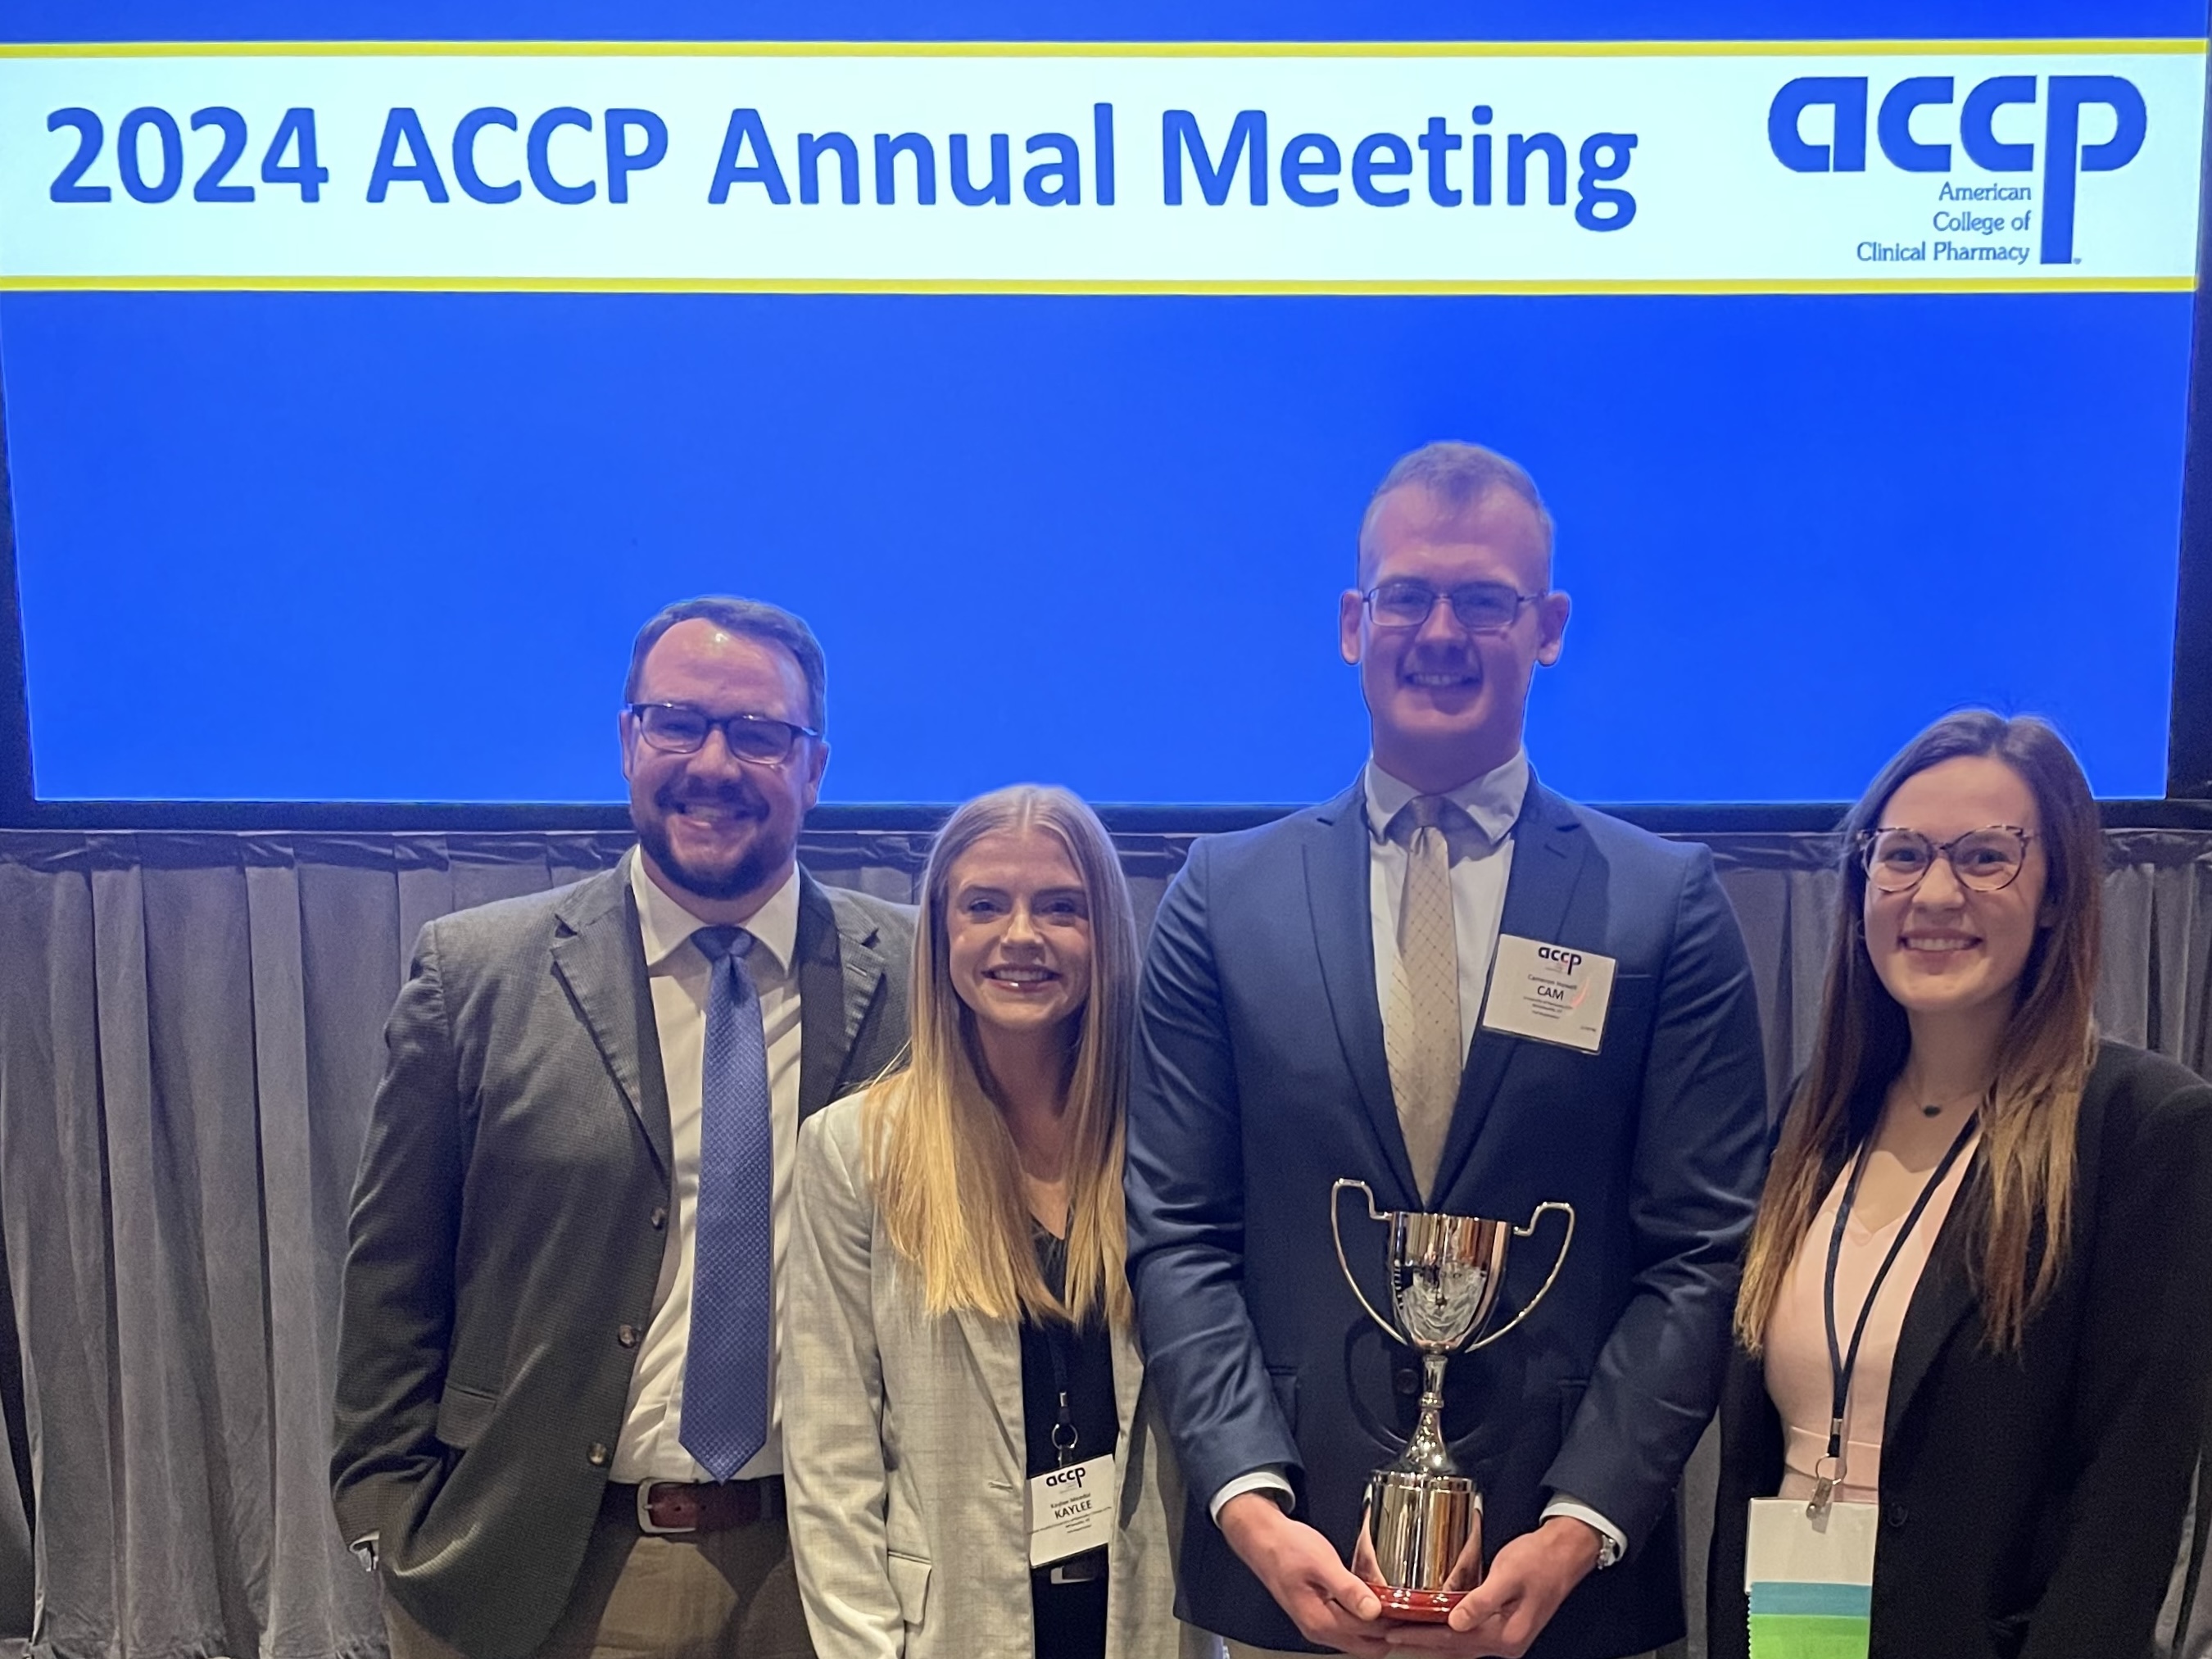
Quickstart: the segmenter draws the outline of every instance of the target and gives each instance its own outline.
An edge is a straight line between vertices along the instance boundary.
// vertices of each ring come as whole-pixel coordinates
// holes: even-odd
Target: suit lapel
[[[802,867],[795,957],[800,999],[801,1057],[799,1106],[802,1120],[830,1103],[845,1079],[845,1073],[855,1039],[884,982],[886,965],[878,949],[879,935],[872,925],[852,931],[841,930],[839,915],[827,892]]]
[[[1980,1307],[1972,1283],[1972,1249],[1987,1167],[1978,1147],[1954,1196],[1906,1311],[1893,1357],[1885,1415],[1885,1444],[1895,1443],[1917,1394],[1955,1334]],[[2100,1176],[2094,1149],[2103,1145],[2107,1091],[2093,1087],[2086,1089],[2080,1103],[2076,1135],[2075,1213],[2094,1214]]]
[[[1589,848],[1589,840],[1570,804],[1532,779],[1515,830],[1511,866],[1501,915],[1500,933],[1546,941],[1559,941]],[[1449,1193],[1471,1152],[1499,1091],[1513,1056],[1522,1046],[1522,1040],[1479,1026],[1471,1044],[1460,1093],[1440,1160],[1436,1193]]]
[[[1895,1348],[1885,1411],[1884,1444],[1898,1444],[1899,1428],[1916,1394],[1954,1332],[1977,1306],[1968,1258],[1972,1210],[1978,1202],[1984,1170],[1978,1157],[1957,1191],[1908,1306]]]
[[[566,987],[629,1109],[636,1118],[664,1177],[672,1170],[669,1108],[635,905],[626,860],[614,870],[581,883],[556,913],[556,932],[552,948],[553,970]]]
[[[976,1364],[985,1398],[999,1425],[1015,1468],[1026,1469],[1027,1462],[1022,1372],[1018,1328],[1012,1322],[990,1319],[963,1308],[956,1312],[956,1320]]]
[[[1368,837],[1363,793],[1357,785],[1316,814],[1317,833],[1307,838],[1304,848],[1306,884],[1322,974],[1342,1052],[1397,1190],[1376,1194],[1386,1208],[1419,1208],[1419,1200],[1390,1084],[1376,986],[1370,906]]]

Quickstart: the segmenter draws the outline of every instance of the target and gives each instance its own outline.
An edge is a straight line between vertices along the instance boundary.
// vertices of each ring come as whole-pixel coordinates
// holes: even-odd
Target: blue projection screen
[[[1532,471],[1559,523],[1556,578],[1575,600],[1564,659],[1538,682],[1529,742],[1547,781],[1588,799],[1771,801],[1845,799],[1913,729],[1966,701],[2055,717],[2108,797],[2164,792],[2206,70],[2200,6],[2189,39],[2105,35],[2113,8],[2081,4],[2039,41],[1409,43],[1348,40],[1345,16],[1292,12],[1313,40],[1226,41],[1233,19],[1177,15],[1182,41],[245,46],[0,45],[0,349],[35,787],[40,799],[593,801],[618,792],[613,720],[630,634],[665,601],[705,591],[769,597],[811,619],[831,661],[832,800],[943,800],[1029,776],[1115,801],[1292,801],[1340,788],[1364,753],[1364,717],[1334,633],[1366,495],[1397,454],[1437,436],[1488,443]]]

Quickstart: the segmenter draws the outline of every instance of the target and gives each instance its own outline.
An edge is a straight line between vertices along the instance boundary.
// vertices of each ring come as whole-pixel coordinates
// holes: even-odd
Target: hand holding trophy
[[[1445,1442],[1441,1425],[1442,1382],[1450,1355],[1486,1346],[1520,1324],[1549,1293],[1572,1243],[1576,1212],[1566,1202],[1540,1203],[1526,1224],[1422,1212],[1379,1210],[1366,1182],[1346,1177],[1331,1189],[1331,1222],[1340,1264],[1363,1309],[1393,1339],[1413,1347],[1423,1357],[1424,1382],[1416,1426],[1400,1459],[1371,1476],[1352,1565],[1381,1599],[1386,1618],[1437,1623],[1482,1578],[1481,1496],[1473,1478],[1459,1469]],[[1566,1231],[1551,1272],[1530,1301],[1498,1331],[1482,1334],[1498,1304],[1510,1240],[1531,1237],[1547,1211],[1565,1216]],[[1377,1310],[1361,1287],[1346,1255],[1339,1214],[1341,1195],[1349,1188],[1365,1197],[1369,1218],[1388,1226],[1388,1268],[1394,1321]]]

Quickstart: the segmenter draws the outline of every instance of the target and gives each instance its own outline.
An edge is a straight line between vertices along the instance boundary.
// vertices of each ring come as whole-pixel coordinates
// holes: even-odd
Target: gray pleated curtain
[[[34,1549],[10,1463],[0,1459],[0,1639],[29,1635],[35,1574],[40,1659],[351,1659],[383,1651],[373,1583],[346,1554],[329,1512],[325,1474],[337,1298],[351,1179],[382,1057],[380,1031],[419,925],[448,910],[569,881],[615,862],[629,838],[601,833],[397,835],[0,832],[0,1222],[22,1353],[23,1413],[35,1482]],[[2111,836],[2109,945],[2100,1011],[2109,1032],[2212,1070],[2212,834],[2131,830]],[[1768,1073],[1778,1088],[1806,1055],[1835,889],[1825,837],[1770,834],[1711,838],[1751,947],[1766,1017]],[[838,831],[809,836],[805,856],[823,880],[909,897],[927,837]],[[1147,920],[1189,838],[1125,836],[1124,858]]]

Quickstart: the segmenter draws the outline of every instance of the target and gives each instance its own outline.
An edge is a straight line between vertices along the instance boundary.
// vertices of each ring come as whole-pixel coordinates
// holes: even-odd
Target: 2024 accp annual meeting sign
[[[1607,46],[469,45],[58,46],[0,48],[0,288],[491,289],[1125,292],[1836,291],[1859,289],[2187,289],[2194,281],[2206,44],[2202,40]]]

